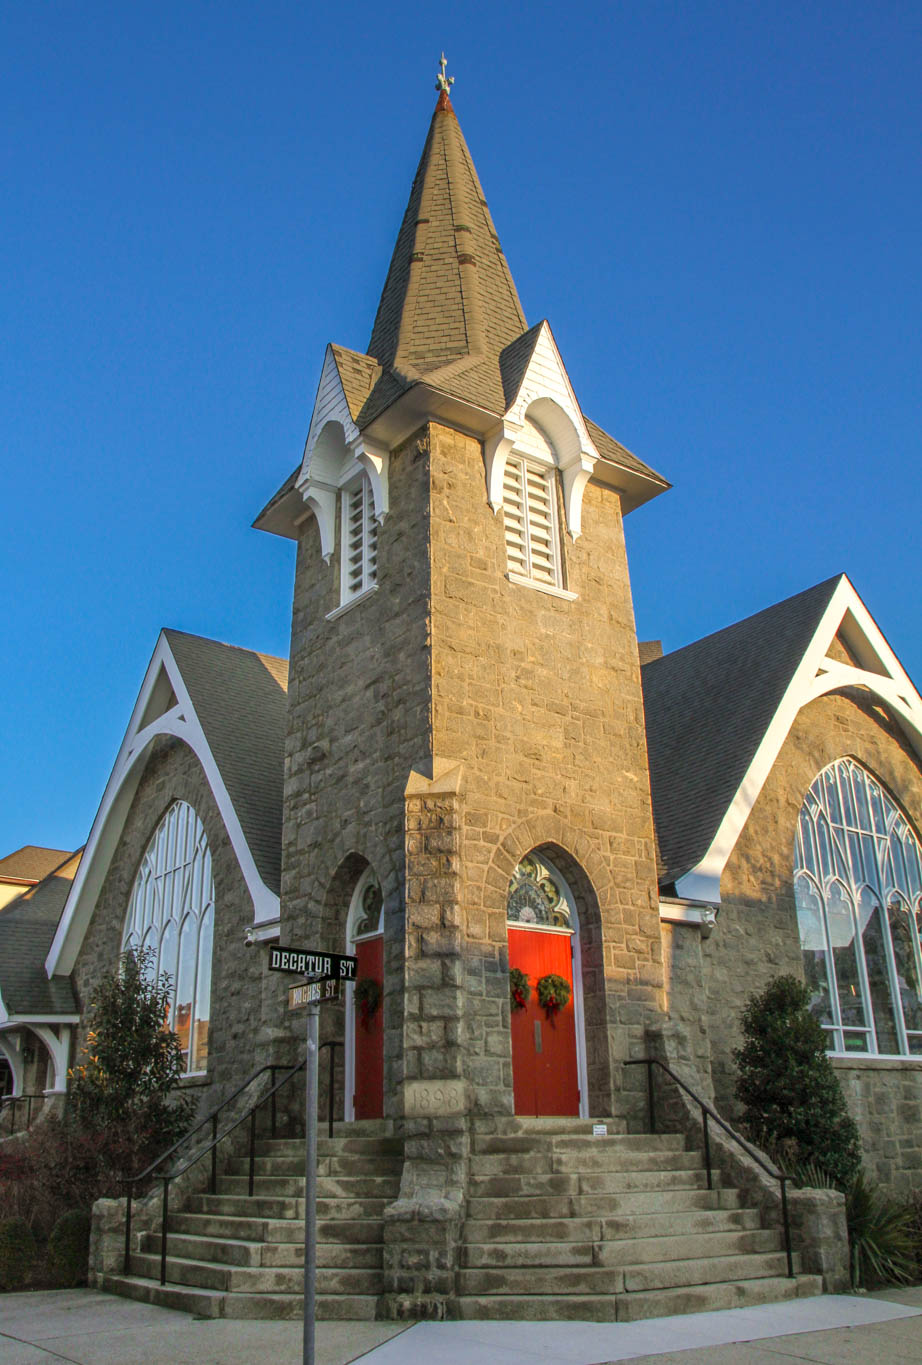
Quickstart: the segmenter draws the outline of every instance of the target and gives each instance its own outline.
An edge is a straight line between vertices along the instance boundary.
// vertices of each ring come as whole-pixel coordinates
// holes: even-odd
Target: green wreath
[[[559,975],[550,973],[538,979],[536,988],[539,1004],[549,1015],[553,1015],[559,1010],[565,1008],[571,997],[571,988],[569,982]]]
[[[528,975],[518,968],[512,967],[509,972],[510,1002],[511,1010],[514,1012],[525,1008],[530,994],[530,985]]]
[[[357,981],[354,990],[354,1003],[361,1013],[361,1022],[364,1028],[368,1028],[371,1019],[378,1010],[381,999],[381,985],[374,977],[363,977]]]

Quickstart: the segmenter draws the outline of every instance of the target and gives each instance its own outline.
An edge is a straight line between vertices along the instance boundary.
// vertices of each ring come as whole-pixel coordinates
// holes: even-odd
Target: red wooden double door
[[[508,926],[509,965],[526,973],[530,979],[527,1006],[511,1011],[511,1031],[515,1114],[520,1115],[578,1115],[580,1102],[577,1063],[577,1043],[572,949],[573,939],[570,934]],[[552,1013],[546,1011],[539,1005],[535,988],[539,978],[551,973],[562,976],[571,986],[570,998],[566,1006]]]
[[[353,1110],[355,1120],[383,1118],[383,999],[377,1009],[364,1017],[360,1008],[354,1010],[354,1081]],[[383,997],[383,936],[361,939],[353,949],[357,957],[357,979],[371,978],[378,982]]]

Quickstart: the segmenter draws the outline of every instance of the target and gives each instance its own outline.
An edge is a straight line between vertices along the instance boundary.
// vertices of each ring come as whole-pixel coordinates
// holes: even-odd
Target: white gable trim
[[[255,925],[279,918],[279,899],[261,880],[236,814],[165,635],[161,633],[87,843],[45,964],[48,976],[71,973],[141,777],[147,752],[157,737],[171,734],[186,743],[195,753],[205,773],[254,906]],[[177,703],[159,715],[150,704],[156,691],[164,692],[163,678],[170,686]],[[142,723],[154,711],[154,718]]]
[[[361,433],[352,418],[332,349],[328,344],[300,470],[296,480],[296,486],[309,510],[316,518],[320,534],[322,557],[329,563],[335,544],[336,495],[338,489],[351,477],[357,464],[367,475],[371,484],[376,521],[383,522],[389,508],[388,467],[388,449]]]
[[[799,711],[814,699],[844,686],[863,686],[879,697],[893,713],[918,756],[922,759],[922,699],[849,580],[843,574],[815,632],[706,855],[697,866],[675,883],[678,896],[720,904],[720,879],[737,840]],[[862,666],[856,667],[827,657],[833,640],[839,631]]]
[[[502,505],[505,464],[527,419],[543,430],[553,448],[562,478],[567,527],[574,541],[581,534],[581,497],[600,455],[592,441],[548,323],[541,325],[519,389],[501,424],[486,437],[484,447],[489,505],[496,514]]]

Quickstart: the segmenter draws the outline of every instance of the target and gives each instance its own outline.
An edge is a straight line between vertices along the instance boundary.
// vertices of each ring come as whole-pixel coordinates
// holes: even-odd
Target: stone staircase
[[[781,1231],[763,1228],[758,1210],[744,1208],[738,1191],[722,1187],[718,1170],[709,1191],[703,1159],[678,1136],[630,1136],[612,1133],[613,1121],[608,1119],[609,1136],[593,1137],[590,1122],[567,1119],[496,1120],[473,1134],[467,1219],[464,1229],[457,1313],[462,1319],[623,1321],[765,1303],[822,1293],[821,1277],[800,1274],[788,1279]]]
[[[275,1319],[301,1318],[303,1309],[304,1145],[302,1140],[264,1140],[257,1145],[253,1198],[248,1195],[248,1158],[231,1158],[218,1182],[218,1193],[189,1196],[181,1212],[169,1214],[167,1248],[167,1285],[160,1286],[160,1232],[142,1234],[140,1249],[131,1255],[131,1274],[101,1276],[98,1288],[207,1317]],[[318,1138],[318,1235],[316,1301],[318,1319],[373,1319],[382,1290],[383,1210],[398,1194],[402,1161],[401,1148],[386,1120],[335,1125],[334,1136]]]

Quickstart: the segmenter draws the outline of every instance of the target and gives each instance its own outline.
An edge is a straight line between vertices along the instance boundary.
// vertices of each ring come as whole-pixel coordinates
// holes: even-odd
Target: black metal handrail
[[[124,1269],[126,1274],[130,1273],[130,1247],[133,1189],[137,1182],[151,1175],[162,1182],[160,1266],[160,1284],[166,1284],[167,1230],[170,1182],[183,1174],[205,1156],[211,1154],[210,1192],[215,1195],[217,1187],[217,1146],[231,1133],[249,1119],[248,1196],[253,1197],[255,1184],[256,1120],[258,1111],[271,1101],[271,1137],[275,1138],[277,1130],[276,1094],[305,1068],[305,1060],[289,1068],[270,1063],[257,1070],[228,1097],[142,1172],[127,1179]],[[218,1117],[244,1090],[267,1071],[273,1074],[270,1089],[219,1134]],[[154,1175],[158,1168],[194,1136],[210,1123],[212,1131],[210,1142],[166,1174]],[[342,1044],[335,1040],[320,1045],[330,1049],[328,1109],[328,1132],[332,1137],[335,1105],[335,1049]],[[283,1069],[286,1073],[281,1080],[275,1082],[275,1073]]]
[[[0,1114],[8,1106],[12,1113],[10,1136],[17,1131],[15,1126],[16,1118],[16,1106],[23,1101],[27,1102],[25,1129],[31,1128],[32,1118],[32,1101],[37,1100],[44,1102],[47,1097],[40,1092],[15,1095],[6,1095],[0,1098]]]
[[[658,1066],[699,1106],[702,1115],[703,1139],[708,1189],[713,1189],[713,1181],[709,1134],[709,1121],[713,1121],[739,1146],[747,1153],[766,1174],[779,1181],[788,1278],[794,1278],[792,1246],[787,1194],[787,1183],[791,1178],[786,1172],[771,1165],[760,1152],[747,1142],[666,1063],[657,1058],[643,1058],[626,1061],[625,1065],[645,1065],[647,1069],[647,1080],[649,1124],[651,1134],[656,1134],[655,1094],[653,1076],[653,1067]]]

